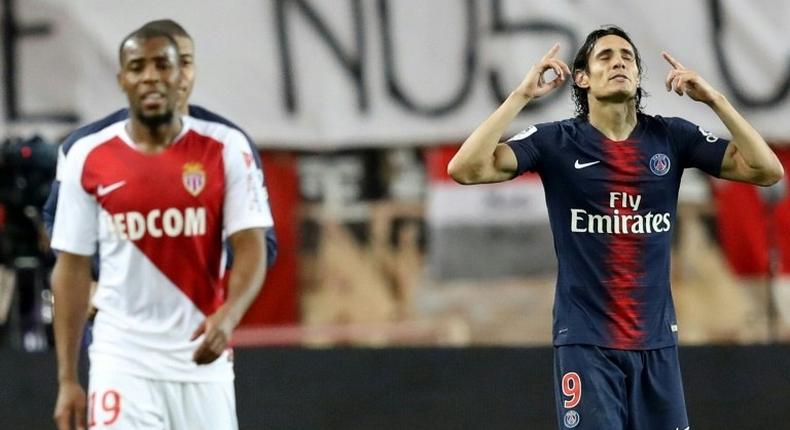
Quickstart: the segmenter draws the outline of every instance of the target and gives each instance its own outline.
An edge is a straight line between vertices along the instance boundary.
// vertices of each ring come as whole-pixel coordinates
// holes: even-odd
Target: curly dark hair
[[[631,39],[625,31],[619,27],[613,25],[609,25],[593,31],[588,35],[584,43],[577,52],[574,58],[572,66],[573,76],[575,77],[576,72],[581,70],[588,71],[589,62],[589,57],[597,41],[604,36],[615,35],[625,39],[632,47],[634,52],[636,64],[640,79],[642,75],[642,67],[641,58],[638,50]],[[584,120],[588,120],[589,114],[589,107],[587,95],[587,89],[581,88],[577,86],[574,79],[572,90],[572,96],[576,109],[576,117]],[[635,106],[638,113],[642,113],[643,107],[641,104],[642,97],[647,94],[639,85],[636,90]]]

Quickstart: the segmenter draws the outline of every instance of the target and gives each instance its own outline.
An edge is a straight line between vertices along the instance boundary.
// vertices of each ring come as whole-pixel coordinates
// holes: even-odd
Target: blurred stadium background
[[[569,60],[589,30],[603,24],[618,24],[633,36],[645,64],[647,113],[685,117],[724,137],[727,131],[706,107],[664,92],[661,50],[667,50],[723,92],[770,142],[790,172],[790,4],[781,0],[665,2],[494,0],[273,0],[204,1],[0,0],[0,320],[0,429],[49,428],[56,387],[48,277],[53,261],[41,228],[39,211],[54,173],[58,140],[71,130],[126,105],[115,81],[117,46],[123,36],[150,19],[176,19],[192,34],[196,45],[197,82],[192,100],[241,124],[261,148],[279,243],[279,259],[236,336],[238,414],[243,429],[470,429],[553,428],[550,332],[555,261],[540,179],[528,175],[506,184],[463,188],[445,175],[446,164],[462,140],[493,110],[553,41],[560,41],[562,59]],[[768,190],[715,180],[687,170],[682,184],[673,255],[673,291],[679,319],[682,361],[693,428],[790,428],[790,200],[786,180]],[[528,108],[509,132],[573,115],[568,86]]]

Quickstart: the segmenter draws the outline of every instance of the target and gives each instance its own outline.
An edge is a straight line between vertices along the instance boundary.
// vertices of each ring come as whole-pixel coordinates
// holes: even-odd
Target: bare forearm
[[[763,170],[774,170],[778,167],[781,168],[779,160],[762,137],[731,104],[724,95],[719,94],[710,106],[728,129],[732,136],[732,142],[736,147],[741,156],[748,166],[754,169]]]
[[[465,160],[469,159],[473,160],[478,158],[492,155],[496,146],[501,140],[504,133],[517,115],[529,102],[530,100],[520,95],[512,93],[499,107],[495,112],[491,115],[468,137],[459,151],[457,156]]]
[[[448,172],[452,177],[460,182],[469,182],[479,175],[479,171],[494,164],[495,151],[505,132],[519,112],[529,103],[530,99],[520,94],[513,93],[482,123],[481,123],[465,141],[448,166]]]
[[[233,268],[230,274],[227,298],[224,305],[230,324],[234,327],[238,324],[258,294],[265,279],[267,254],[263,231],[259,229],[255,229],[243,232],[243,237],[231,238],[234,254]]]
[[[562,61],[555,57],[561,46],[556,42],[538,62],[531,67],[520,84],[488,119],[483,122],[467,139],[448,165],[448,174],[459,183],[467,184],[501,182],[512,178],[518,170],[518,160],[510,147],[500,144],[503,134],[516,116],[531,100],[542,97],[561,86],[567,78],[572,76],[570,68]],[[543,76],[547,70],[552,70],[556,76],[553,80],[546,80]]]
[[[61,254],[53,271],[52,280],[52,285],[54,297],[54,331],[58,363],[58,381],[77,381],[77,364],[82,336],[86,319],[90,292],[90,260],[87,259],[76,266],[70,262],[65,261],[66,257]]]

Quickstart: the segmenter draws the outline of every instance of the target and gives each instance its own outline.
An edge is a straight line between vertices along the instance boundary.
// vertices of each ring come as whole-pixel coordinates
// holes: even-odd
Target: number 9
[[[566,396],[571,398],[563,402],[564,407],[569,409],[578,405],[581,400],[581,392],[582,390],[580,376],[575,372],[569,372],[562,376],[562,393]]]
[[[102,407],[105,412],[111,414],[110,418],[105,419],[103,423],[105,425],[110,425],[114,423],[117,419],[119,415],[120,411],[121,403],[120,396],[117,392],[113,390],[108,390],[102,397]]]

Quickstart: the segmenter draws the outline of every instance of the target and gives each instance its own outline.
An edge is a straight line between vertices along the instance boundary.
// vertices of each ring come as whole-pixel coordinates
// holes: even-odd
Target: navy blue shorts
[[[588,345],[567,345],[555,347],[554,366],[556,411],[560,429],[595,430],[687,430],[689,425],[686,411],[680,370],[676,346],[652,350],[617,350]]]

